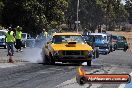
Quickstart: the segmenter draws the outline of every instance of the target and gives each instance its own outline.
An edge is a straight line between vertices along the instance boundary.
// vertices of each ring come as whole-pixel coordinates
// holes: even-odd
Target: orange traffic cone
[[[9,55],[9,63],[14,63],[14,62],[11,55],[10,57]]]

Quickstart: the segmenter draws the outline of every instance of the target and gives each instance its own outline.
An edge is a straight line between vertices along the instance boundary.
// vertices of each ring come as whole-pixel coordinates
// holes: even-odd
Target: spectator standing
[[[22,51],[21,47],[22,45],[22,30],[21,32],[22,28],[22,27],[17,26],[16,31],[16,48],[18,53],[18,49],[20,51]]]
[[[85,29],[83,33],[83,35],[89,35],[89,33],[87,29]]]
[[[43,34],[47,40],[48,34],[44,28],[43,30]]]
[[[15,35],[11,27],[9,27],[8,32],[6,34],[6,38],[5,39],[7,46],[7,48],[8,52],[7,57],[10,53],[9,49],[10,50],[11,48],[11,55],[12,53],[11,57],[12,55],[13,57],[14,51],[13,49],[15,40]]]
[[[44,46],[42,45],[47,42],[48,34],[45,29],[42,29],[42,32],[38,35],[36,41],[37,39],[36,45],[39,45],[40,47]]]

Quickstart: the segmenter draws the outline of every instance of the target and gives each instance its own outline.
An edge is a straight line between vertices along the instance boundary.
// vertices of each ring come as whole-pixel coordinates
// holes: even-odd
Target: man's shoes
[[[10,55],[13,56],[14,56],[14,54]]]
[[[14,54],[10,55],[11,54],[7,54],[7,56],[14,56]]]
[[[23,52],[23,50],[19,50],[22,52]]]

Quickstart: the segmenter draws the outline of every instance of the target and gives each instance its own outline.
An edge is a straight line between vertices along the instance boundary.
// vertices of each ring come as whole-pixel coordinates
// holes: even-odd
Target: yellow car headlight
[[[93,51],[84,51],[83,53],[84,55],[88,55],[89,53],[93,53]]]
[[[53,55],[57,56],[59,56],[57,55],[62,56],[62,51],[55,51],[54,50]]]
[[[89,51],[85,51],[84,50],[83,55],[87,56],[88,52]]]
[[[93,55],[93,51],[84,51],[84,55],[89,57],[90,59]]]

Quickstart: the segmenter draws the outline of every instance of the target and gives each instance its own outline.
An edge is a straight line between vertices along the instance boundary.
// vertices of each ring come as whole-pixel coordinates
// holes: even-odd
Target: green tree
[[[45,14],[47,18],[48,24],[51,24],[49,25],[54,26],[53,22],[54,23],[56,23],[54,24],[59,25],[65,22],[65,17],[64,13],[67,9],[68,5],[67,0],[46,0],[43,4],[46,8]]]
[[[102,23],[103,22],[102,18],[103,20],[103,12],[99,4],[96,3],[96,0],[80,0],[79,13],[79,19],[81,22],[81,24],[83,29],[86,28],[90,30],[96,31],[95,30],[97,26],[98,25]],[[67,21],[69,24],[70,25],[74,24],[74,23],[76,20],[76,13],[77,1],[73,0],[69,0],[69,5],[68,10],[66,16],[67,14]]]
[[[128,19],[130,24],[132,24],[132,0],[125,0],[125,4],[126,2],[125,7],[125,8],[129,14],[129,15]]]
[[[127,11],[125,9],[123,4],[121,4],[121,0],[98,0],[98,2],[101,6],[103,11],[104,11],[104,21],[105,19],[104,23],[108,26],[109,26],[109,30],[113,30],[110,28],[113,26],[119,25],[121,22],[125,22],[127,19],[127,15],[128,17]]]
[[[64,11],[66,10],[67,6],[67,1],[65,0],[55,0],[57,1],[53,0],[5,0],[4,3],[5,5],[3,13],[3,24],[6,26],[14,25],[12,26],[16,27],[18,25],[22,26],[25,32],[32,32],[36,34],[36,33],[40,33],[44,27],[45,28],[47,29],[50,25],[51,26],[53,25],[50,23],[56,22],[57,24],[58,25],[64,22],[65,21],[64,16]]]
[[[3,6],[4,8],[3,0],[1,0],[0,3],[0,24],[2,24],[2,16]]]

